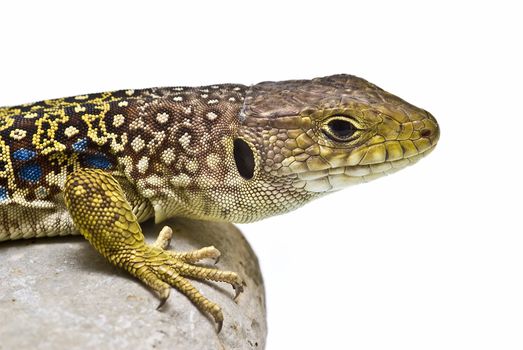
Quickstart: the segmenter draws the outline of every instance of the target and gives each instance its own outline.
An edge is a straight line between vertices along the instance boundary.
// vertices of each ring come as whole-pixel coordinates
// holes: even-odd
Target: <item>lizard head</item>
[[[433,116],[425,110],[418,108],[363,79],[349,75],[336,75],[310,80],[298,80],[278,82],[264,82],[253,86],[248,90],[240,116],[242,125],[239,132],[240,138],[235,141],[235,157],[240,174],[246,178],[269,178],[272,184],[286,184],[302,192],[316,195],[337,190],[350,185],[368,181],[396,171],[414,163],[434,149],[439,137],[439,127]],[[245,163],[244,155],[250,148],[255,155],[250,162]]]

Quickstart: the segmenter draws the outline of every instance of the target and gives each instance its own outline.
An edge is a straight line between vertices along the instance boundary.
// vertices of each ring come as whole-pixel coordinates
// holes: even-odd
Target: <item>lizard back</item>
[[[67,174],[81,167],[105,169],[118,179],[137,214],[142,221],[153,215],[152,207],[141,191],[155,191],[162,179],[202,171],[195,162],[219,141],[211,136],[220,133],[209,131],[223,127],[230,128],[234,120],[242,103],[245,89],[242,85],[215,85],[206,87],[188,88],[182,87],[116,91],[49,100],[18,106],[0,108],[0,223],[0,240],[75,233],[71,220],[65,208],[62,192]]]

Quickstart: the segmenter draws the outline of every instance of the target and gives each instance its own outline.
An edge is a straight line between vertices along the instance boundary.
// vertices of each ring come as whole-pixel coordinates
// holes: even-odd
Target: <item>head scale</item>
[[[249,89],[240,115],[241,123],[239,137],[245,140],[262,161],[254,166],[253,180],[287,183],[300,192],[317,195],[337,190],[350,185],[368,181],[396,171],[415,162],[428,153],[435,147],[439,137],[439,128],[435,119],[426,111],[416,107],[363,79],[349,75],[336,75],[310,80],[298,80],[278,82],[264,82],[253,86]]]

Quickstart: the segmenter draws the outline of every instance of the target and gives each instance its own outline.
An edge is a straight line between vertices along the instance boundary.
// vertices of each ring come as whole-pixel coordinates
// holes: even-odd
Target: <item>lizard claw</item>
[[[170,288],[166,288],[160,292],[160,302],[156,309],[157,310],[159,310],[166,302],[169,297],[170,293]]]
[[[233,288],[235,291],[234,301],[238,301],[237,300],[239,296],[244,290],[244,286],[241,284],[235,284],[234,283]]]

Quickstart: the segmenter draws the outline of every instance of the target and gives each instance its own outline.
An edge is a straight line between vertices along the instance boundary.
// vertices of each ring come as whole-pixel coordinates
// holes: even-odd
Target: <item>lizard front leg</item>
[[[231,284],[236,289],[236,297],[242,290],[242,280],[236,273],[191,265],[204,258],[218,258],[220,254],[215,247],[207,247],[191,252],[183,253],[165,250],[173,232],[168,228],[164,228],[155,243],[147,244],[136,218],[118,182],[109,173],[95,169],[79,169],[68,175],[64,192],[65,202],[75,225],[83,236],[105,257],[112,263],[126,270],[149,286],[159,294],[161,301],[159,307],[163,305],[169,296],[171,285],[186,295],[201,311],[211,314],[220,329],[223,321],[223,315],[220,307],[203,296],[185,277],[226,282]]]

